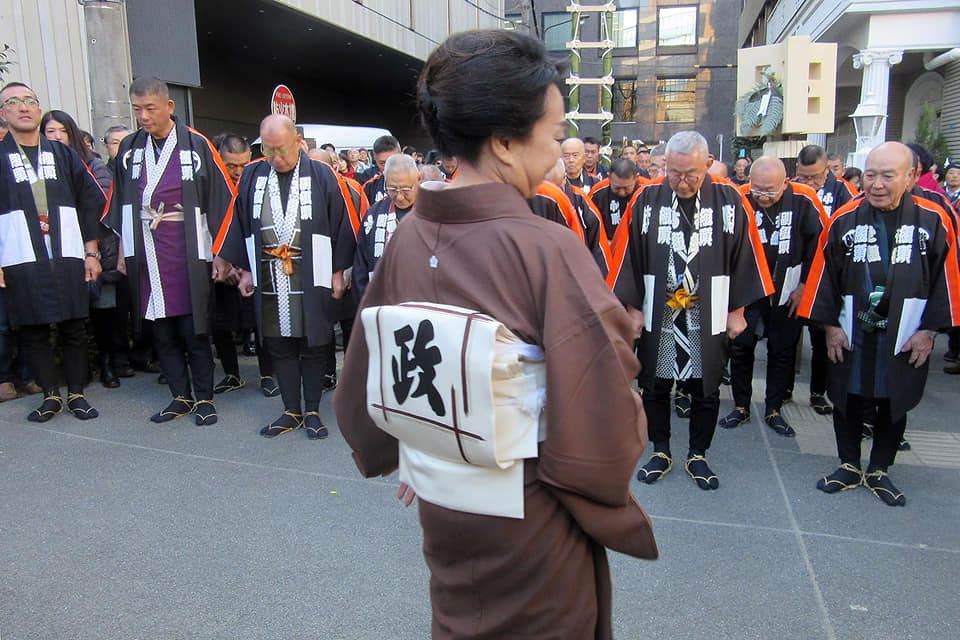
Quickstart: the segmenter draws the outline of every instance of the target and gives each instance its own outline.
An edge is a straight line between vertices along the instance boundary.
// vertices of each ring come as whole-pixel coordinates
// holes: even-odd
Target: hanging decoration
[[[739,120],[741,130],[745,133],[753,133],[757,136],[765,136],[770,134],[778,128],[782,122],[783,116],[783,91],[782,84],[773,73],[762,72],[764,79],[757,83],[747,92],[740,96],[735,105],[735,114]]]

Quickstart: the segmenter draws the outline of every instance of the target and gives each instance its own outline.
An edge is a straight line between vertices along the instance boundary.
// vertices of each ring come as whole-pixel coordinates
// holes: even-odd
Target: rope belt
[[[684,287],[680,287],[671,294],[668,295],[667,305],[675,310],[686,309],[691,309],[696,301],[698,300],[699,296],[695,295],[690,295]]]
[[[288,276],[293,275],[293,267],[292,258],[301,256],[301,251],[290,247],[289,245],[283,244],[271,250],[263,249],[264,253],[282,261],[284,273]]]
[[[175,205],[174,210],[169,212],[164,212],[164,203],[161,203],[157,210],[145,206],[141,211],[141,220],[149,222],[149,226],[151,230],[156,230],[160,223],[164,221],[171,221],[180,222],[184,221],[184,215],[182,207],[180,204]]]

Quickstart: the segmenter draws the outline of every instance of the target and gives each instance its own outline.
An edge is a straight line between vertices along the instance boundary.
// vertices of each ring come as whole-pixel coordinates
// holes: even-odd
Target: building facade
[[[0,50],[5,43],[13,49],[13,64],[3,79],[25,81],[37,90],[44,109],[58,108],[74,115],[81,127],[99,137],[110,124],[134,125],[127,95],[131,77],[154,75],[168,82],[180,116],[209,136],[228,130],[256,138],[259,121],[269,112],[272,88],[285,83],[295,94],[298,122],[388,127],[404,144],[429,145],[415,117],[415,81],[428,55],[449,33],[469,29],[502,27],[503,0],[162,0],[0,0]]]
[[[612,37],[615,43],[613,54],[613,111],[612,141],[618,148],[624,139],[641,140],[648,145],[658,144],[680,130],[695,129],[706,137],[714,154],[728,162],[732,162],[733,112],[735,100],[738,8],[732,0],[617,0]],[[570,0],[537,0],[532,4],[527,0],[509,0],[506,4],[507,17],[539,36],[556,56],[570,55],[565,47],[572,33],[572,19],[567,10]],[[602,40],[601,23],[598,14],[584,13],[581,23],[581,40]],[[582,56],[581,76],[601,76],[601,53],[587,49]],[[588,105],[600,101],[600,89],[584,86],[581,90],[581,110],[600,111]],[[600,123],[588,122],[581,126],[581,135],[599,137]],[[606,0],[578,0],[582,6],[607,4]]]
[[[934,115],[933,128],[943,133],[952,154],[960,154],[960,4],[949,0],[744,0],[738,31],[741,46],[746,47],[777,43],[792,35],[808,35],[813,41],[838,43],[836,122],[833,134],[810,137],[811,141],[825,146],[828,151],[848,156],[848,164],[861,167],[869,150],[884,140],[915,141],[920,116],[929,109]]]

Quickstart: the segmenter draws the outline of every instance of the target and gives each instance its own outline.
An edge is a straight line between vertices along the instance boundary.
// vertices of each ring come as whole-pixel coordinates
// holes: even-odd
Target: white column
[[[891,66],[901,62],[903,58],[903,51],[898,49],[864,49],[853,56],[853,65],[855,69],[863,69],[860,104],[850,117],[854,120],[857,131],[857,149],[848,159],[848,165],[863,168],[867,156],[873,148],[885,141],[890,71]]]

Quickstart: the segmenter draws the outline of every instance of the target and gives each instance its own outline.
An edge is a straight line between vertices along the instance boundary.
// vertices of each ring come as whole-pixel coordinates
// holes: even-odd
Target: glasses
[[[272,149],[268,147],[262,147],[262,151],[265,157],[270,158],[280,155],[281,156],[288,154],[299,146],[298,142],[293,142],[289,147],[283,148]]]
[[[762,191],[755,189],[751,188],[751,194],[758,198],[775,198],[782,192],[778,191]]]
[[[670,179],[677,180],[682,180],[690,184],[695,184],[699,181],[703,179],[703,176],[699,174],[681,174],[675,171],[668,171],[667,174]]]
[[[394,196],[398,194],[398,193],[402,193],[406,195],[411,193],[416,189],[413,187],[399,187],[401,188],[393,187],[387,187],[386,191],[389,195]]]
[[[21,105],[33,107],[39,106],[40,102],[36,97],[26,96],[28,97],[12,97],[7,99],[0,104],[5,107],[15,107]]]

